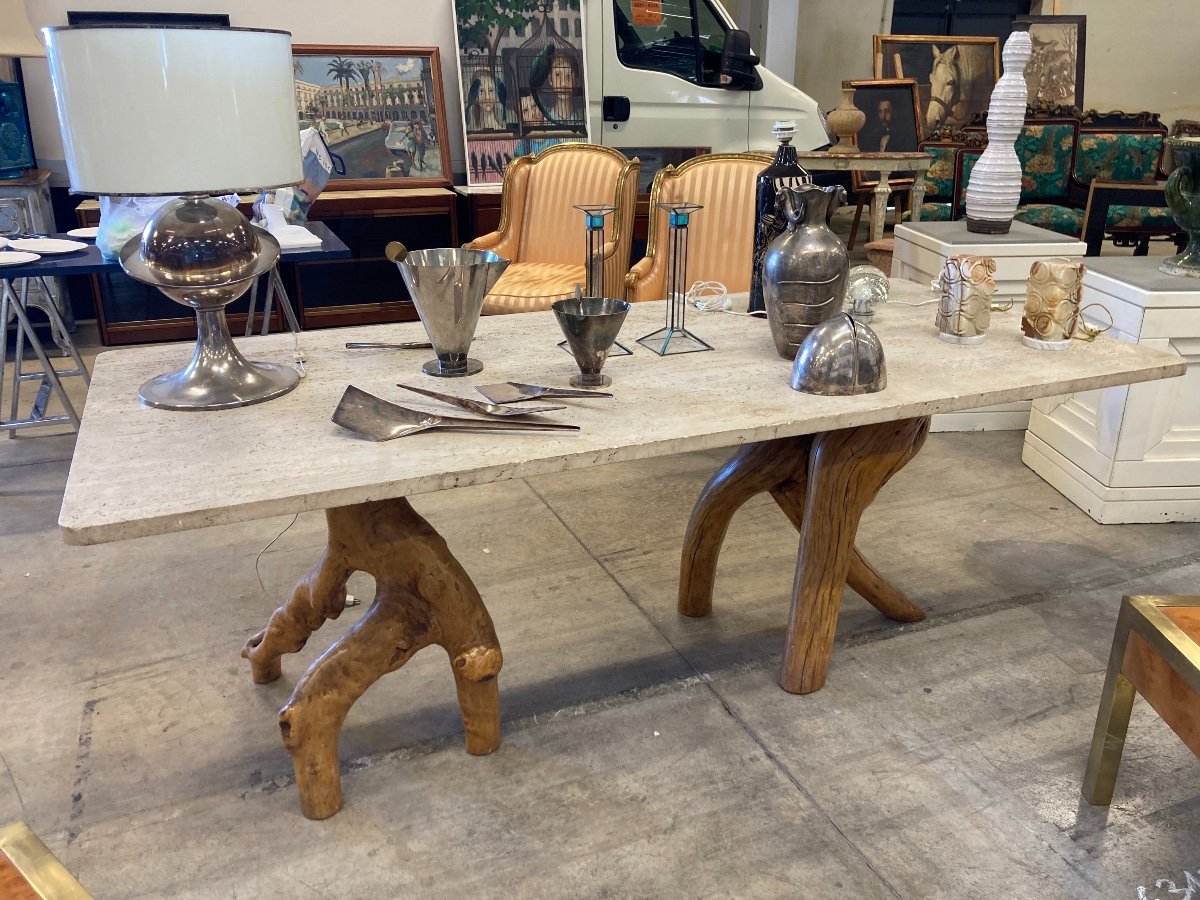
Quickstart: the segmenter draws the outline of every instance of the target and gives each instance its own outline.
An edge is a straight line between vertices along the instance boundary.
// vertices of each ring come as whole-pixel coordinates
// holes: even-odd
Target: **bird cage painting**
[[[533,24],[533,35],[515,51],[516,82],[520,92],[518,110],[522,134],[560,134],[571,136],[586,134],[586,116],[582,59],[580,51],[557,33],[554,21],[549,14],[551,4],[543,3],[542,20]]]
[[[469,185],[499,184],[510,161],[565,141],[588,140],[587,94],[581,0],[455,0],[456,33]]]
[[[474,47],[460,55],[461,76],[468,88],[464,112],[466,119],[466,128],[469,134],[508,133],[507,116],[507,90],[503,71],[497,71],[486,53]]]

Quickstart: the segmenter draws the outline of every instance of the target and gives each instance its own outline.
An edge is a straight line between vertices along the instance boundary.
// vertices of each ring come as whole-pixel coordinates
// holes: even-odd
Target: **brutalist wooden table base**
[[[888,618],[906,622],[920,621],[925,613],[875,571],[854,545],[859,519],[883,485],[919,451],[928,433],[929,419],[924,417],[749,444],[739,449],[706,486],[695,505],[687,530],[681,562],[678,612],[688,616],[707,616],[711,611],[717,559],[733,514],[756,493],[769,492],[800,533],[800,545],[780,685],[791,693],[809,693],[823,687],[831,655],[843,587],[847,583]]]
[[[497,677],[503,661],[493,624],[477,589],[438,533],[402,498],[327,509],[328,545],[319,563],[300,581],[288,602],[274,612],[266,628],[248,641],[241,654],[250,661],[255,683],[270,683],[281,676],[281,654],[297,652],[325,620],[338,618],[345,606],[347,580],[354,571],[366,571],[376,579],[376,598],[362,619],[309,667],[279,715],[283,744],[292,756],[303,815],[317,820],[331,816],[343,806],[337,750],[342,723],[352,704],[381,676],[401,668],[417,651],[433,643],[442,646],[450,658],[465,730],[467,752],[478,756],[490,753],[500,746],[499,695]]]

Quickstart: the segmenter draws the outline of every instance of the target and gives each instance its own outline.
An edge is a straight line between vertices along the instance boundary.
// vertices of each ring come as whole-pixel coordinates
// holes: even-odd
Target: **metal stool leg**
[[[11,433],[15,428],[35,425],[52,424],[69,421],[77,432],[80,425],[80,420],[55,370],[45,352],[33,329],[23,302],[27,294],[27,283],[22,287],[21,298],[14,306],[19,325],[17,339],[18,356],[14,360],[14,376],[11,421],[0,424]],[[42,382],[31,416],[23,421],[18,419],[20,380],[38,377],[40,375]],[[22,376],[20,370],[24,334],[27,334],[32,348],[43,369],[41,373],[32,373],[28,376]],[[48,417],[44,416],[45,405],[52,390],[57,396],[65,411],[65,415]]]
[[[7,343],[8,323],[10,315],[10,296],[13,292],[11,281],[4,280],[0,289],[0,404],[2,404],[4,395],[3,391],[7,353]],[[11,301],[16,304],[16,298],[14,294]],[[0,420],[3,416],[2,410],[0,411]],[[21,327],[18,323],[18,332]],[[13,384],[19,384],[15,380]]]
[[[278,266],[270,272],[270,281],[274,286],[274,293],[278,297],[281,310],[289,328],[294,333],[299,333],[301,329],[296,314],[285,289]]]
[[[269,328],[272,311],[275,289],[275,285],[271,275],[274,271],[272,268],[272,272],[267,274],[267,286],[263,303],[263,316],[261,334],[265,336],[269,333]]]
[[[20,297],[14,297],[14,311],[18,321],[15,344],[13,382],[11,394],[10,415],[10,421],[17,421],[19,414],[19,398],[22,364],[23,360],[25,331],[23,325],[27,318],[24,312],[24,305],[27,293],[27,280],[22,282]]]
[[[52,328],[57,327],[64,339],[66,345],[65,350],[73,360],[76,366],[75,370],[59,372],[59,377],[72,376],[77,375],[82,378],[86,386],[90,386],[90,375],[70,335],[60,311],[51,303],[48,308],[47,315],[51,320]],[[49,291],[43,277],[39,276],[39,280],[42,284],[44,290]]]
[[[251,286],[250,292],[249,303],[245,333],[247,337],[253,335],[253,323],[254,315],[257,305],[258,283],[259,279],[255,278]]]

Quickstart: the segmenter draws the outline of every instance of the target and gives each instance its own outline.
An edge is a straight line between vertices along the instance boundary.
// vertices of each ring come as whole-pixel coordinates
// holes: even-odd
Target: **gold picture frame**
[[[1000,75],[1000,51],[998,37],[946,35],[877,35],[873,35],[873,66],[875,78],[911,78],[916,82],[923,133],[928,134],[941,127],[962,128],[987,110],[993,88]]]
[[[868,118],[856,137],[857,148],[863,152],[916,152],[923,137],[916,81],[910,78],[854,80],[844,83],[855,90],[854,103]],[[874,188],[878,183],[878,175],[869,171],[852,170],[852,189],[856,192]],[[894,186],[911,185],[913,179],[888,180]]]

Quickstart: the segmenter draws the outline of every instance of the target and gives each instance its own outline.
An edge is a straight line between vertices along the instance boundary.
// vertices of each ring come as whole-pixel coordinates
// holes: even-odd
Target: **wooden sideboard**
[[[314,203],[308,218],[324,222],[352,251],[351,259],[287,264],[281,272],[303,328],[416,320],[417,314],[396,267],[383,256],[386,244],[395,239],[415,248],[459,245],[456,193],[444,188],[324,191]],[[92,287],[102,344],[112,345],[195,338],[194,317],[155,289],[139,284],[121,273],[92,276]],[[80,226],[95,226],[100,222],[98,201],[90,200],[78,205],[76,215]],[[244,298],[229,306],[228,318],[235,334],[244,328],[248,300]],[[245,197],[238,208],[249,216],[253,197]],[[279,329],[284,325],[277,317],[271,327]]]

